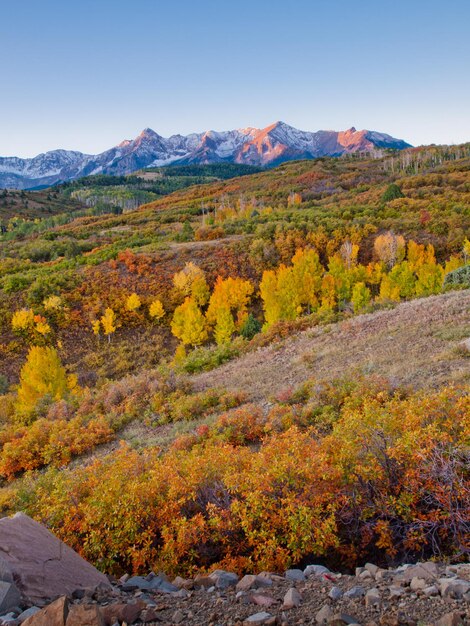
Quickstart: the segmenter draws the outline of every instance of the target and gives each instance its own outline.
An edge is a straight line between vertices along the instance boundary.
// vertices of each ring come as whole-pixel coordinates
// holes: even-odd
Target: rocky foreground
[[[433,562],[404,565],[394,569],[384,569],[369,563],[357,569],[355,575],[344,575],[332,572],[322,565],[310,565],[303,570],[293,569],[280,575],[268,572],[240,577],[233,573],[220,570],[192,579],[177,578],[170,581],[165,575],[151,573],[147,576],[124,576],[118,580],[105,577],[41,526],[23,514],[0,520],[0,626],[119,626],[136,624],[159,625],[223,625],[230,626],[324,624],[339,626],[346,624],[382,625],[387,626],[418,624],[444,626],[470,625],[470,564],[447,565]]]

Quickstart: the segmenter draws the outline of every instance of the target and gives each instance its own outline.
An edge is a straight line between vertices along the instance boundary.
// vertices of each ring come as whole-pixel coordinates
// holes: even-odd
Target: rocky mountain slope
[[[9,188],[28,189],[47,186],[89,175],[100,174],[122,175],[136,171],[142,168],[172,164],[199,164],[227,162],[260,166],[271,166],[294,159],[310,159],[326,156],[339,156],[346,153],[363,152],[385,149],[403,149],[409,147],[408,143],[384,133],[365,130],[358,131],[354,128],[344,131],[322,131],[312,132],[302,131],[282,122],[277,122],[263,129],[246,128],[222,132],[210,131],[183,136],[178,134],[165,139],[148,127],[134,140],[126,140],[99,155],[90,155],[74,151],[56,150],[28,159],[13,157],[0,157],[0,187]]]

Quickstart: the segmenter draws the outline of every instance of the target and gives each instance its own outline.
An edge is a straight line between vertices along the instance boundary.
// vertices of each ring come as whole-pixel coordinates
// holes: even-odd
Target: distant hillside
[[[364,153],[379,152],[383,150],[400,150],[411,146],[404,141],[376,131],[350,129],[345,131],[321,131],[313,132],[301,131],[282,122],[277,122],[263,129],[247,128],[221,132],[211,131],[183,136],[177,134],[166,139],[147,127],[135,140],[126,140],[99,155],[89,155],[74,151],[56,150],[41,154],[31,159],[23,159],[15,157],[0,157],[0,187],[26,189],[45,187],[58,183],[96,174],[119,175],[128,174],[144,168],[174,164],[236,163],[257,166],[273,166],[288,160],[319,158],[359,152]]]
[[[49,189],[38,191],[31,191],[7,190],[0,190],[0,225],[5,225],[8,220],[18,218],[28,220],[37,219],[41,220],[50,217],[65,213],[70,215],[74,214],[85,209],[85,205],[75,198],[64,196],[59,190],[53,189]]]
[[[56,186],[53,190],[58,190],[63,197],[74,200],[94,209],[93,214],[114,212],[115,213],[134,209],[143,204],[156,200],[160,197],[194,185],[206,184],[259,172],[260,168],[241,164],[219,163],[215,164],[157,167],[138,171],[134,174],[117,176],[101,174],[82,178]]]

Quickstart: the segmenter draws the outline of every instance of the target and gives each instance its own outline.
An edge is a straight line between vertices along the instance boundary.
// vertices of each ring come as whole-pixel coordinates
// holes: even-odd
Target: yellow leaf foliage
[[[26,362],[21,370],[16,409],[21,416],[29,417],[40,400],[46,396],[50,396],[54,401],[65,397],[76,384],[76,380],[69,381],[65,369],[61,363],[59,356],[55,348],[46,346],[32,346],[29,351]]]
[[[139,309],[141,305],[141,300],[137,293],[133,293],[128,296],[128,297],[126,301],[126,309],[131,312],[134,312]]]
[[[149,314],[153,319],[158,320],[165,316],[165,311],[162,302],[158,299],[156,299],[150,304],[149,309]]]

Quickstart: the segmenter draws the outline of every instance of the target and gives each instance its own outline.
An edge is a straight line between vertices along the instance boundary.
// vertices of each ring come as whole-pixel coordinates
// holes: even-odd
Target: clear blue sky
[[[148,125],[164,136],[210,129],[221,130],[249,126],[264,126],[279,119],[305,130],[367,128],[387,132],[414,144],[470,141],[470,1],[464,0],[213,0],[4,0],[0,5],[0,155],[30,156],[58,147],[96,153],[137,134]]]

